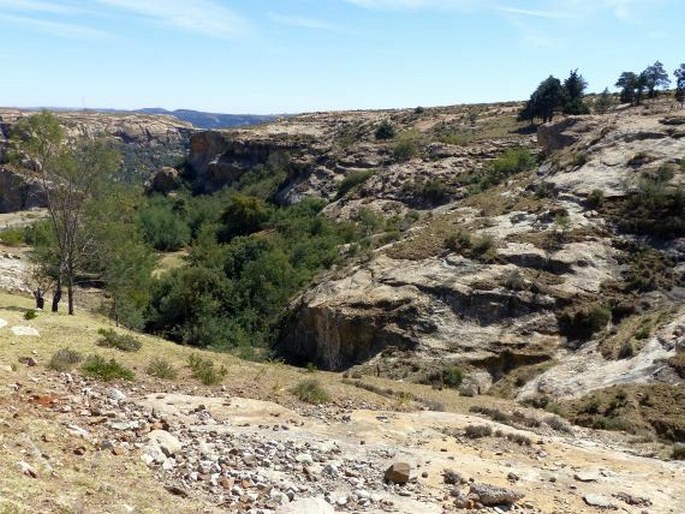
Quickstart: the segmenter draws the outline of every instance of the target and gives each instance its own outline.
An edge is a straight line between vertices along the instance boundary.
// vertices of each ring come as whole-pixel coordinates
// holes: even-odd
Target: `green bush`
[[[391,123],[387,120],[383,120],[378,126],[375,131],[375,138],[378,140],[389,140],[394,138],[396,133],[395,129]]]
[[[37,316],[37,312],[33,309],[28,309],[24,314],[24,319],[27,320],[32,320],[36,318]]]
[[[99,346],[109,348],[114,348],[126,352],[137,352],[142,346],[141,341],[128,334],[121,334],[116,332],[112,329],[99,329],[98,333],[103,337],[95,343]]]
[[[6,245],[15,247],[23,245],[25,242],[25,233],[23,228],[19,228],[11,227],[13,228],[8,228],[0,232],[0,242]]]
[[[604,200],[604,194],[602,190],[598,189],[594,189],[589,194],[586,199],[586,204],[588,208],[592,209],[596,209],[600,208],[603,204]]]
[[[501,155],[491,162],[487,169],[485,174],[481,179],[476,190],[483,191],[501,183],[511,176],[518,173],[532,169],[536,164],[535,158],[526,147],[516,147],[505,150]]]
[[[219,240],[226,243],[235,237],[240,236],[248,235],[261,229],[264,224],[268,221],[271,215],[271,207],[261,198],[238,193],[231,196],[221,218],[222,227],[219,231]]]
[[[187,360],[187,365],[190,369],[193,377],[198,380],[204,385],[215,385],[221,382],[227,375],[228,371],[223,365],[219,367],[215,367],[214,362],[207,358],[203,358],[196,354],[191,354]]]
[[[191,232],[188,226],[180,215],[171,208],[173,207],[162,199],[153,198],[147,207],[140,212],[138,221],[141,231],[146,242],[159,251],[172,251],[180,249],[190,241]]]
[[[456,366],[450,366],[442,370],[443,382],[447,387],[455,389],[459,387],[462,383],[464,378],[462,370]]]
[[[360,170],[352,173],[343,179],[340,183],[338,187],[338,191],[337,195],[339,199],[340,198],[353,189],[359,186],[365,182],[374,175],[375,171],[373,170]]]
[[[401,133],[397,138],[397,141],[393,149],[393,158],[398,162],[402,162],[410,160],[418,155],[420,146],[422,143],[422,137],[419,132],[414,129],[410,129]]]
[[[292,390],[294,395],[303,402],[314,404],[319,404],[328,403],[330,400],[330,395],[320,383],[318,380],[308,379],[300,382]]]
[[[166,380],[175,380],[177,377],[177,371],[170,362],[165,359],[160,357],[155,357],[148,365],[145,372],[150,376]]]
[[[61,349],[55,352],[48,364],[48,368],[61,372],[68,372],[76,365],[83,361],[83,357],[80,353],[70,349],[67,348]]]
[[[107,360],[101,356],[96,354],[88,356],[82,365],[81,369],[85,375],[94,378],[105,381],[110,381],[119,379],[127,381],[133,381],[135,376],[132,370],[124,366],[114,359]]]
[[[565,336],[575,340],[589,340],[597,332],[603,329],[611,319],[611,310],[602,305],[595,304],[590,306],[584,306],[579,308],[567,310],[561,314],[559,319],[562,332]]]

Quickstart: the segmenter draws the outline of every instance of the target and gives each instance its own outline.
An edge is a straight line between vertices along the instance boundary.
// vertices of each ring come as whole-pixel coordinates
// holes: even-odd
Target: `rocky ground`
[[[190,350],[159,340],[144,337],[142,350],[133,354],[93,346],[104,320],[84,313],[75,318],[45,313],[28,322],[22,315],[31,303],[21,297],[2,295],[0,335],[0,464],[6,471],[0,478],[0,507],[9,512],[203,512],[368,512],[441,513],[481,507],[486,512],[575,513],[611,509],[627,512],[677,513],[684,490],[685,465],[639,456],[631,448],[636,443],[628,437],[572,427],[558,418],[525,408],[513,415],[523,423],[497,423],[471,412],[476,405],[507,411],[518,406],[489,397],[466,398],[453,391],[408,384],[393,397],[360,389],[337,373],[310,373],[276,364],[259,365],[213,354],[214,361],[227,365],[228,375],[221,385],[205,387],[183,374],[177,381],[164,381],[145,375],[146,362],[163,353],[180,371]],[[136,369],[136,381],[105,383],[85,377],[79,369],[62,373],[46,368],[52,353],[66,346],[84,353],[99,352]],[[293,384],[313,377],[331,392],[332,401],[317,405],[303,403],[290,391]],[[393,382],[376,378],[377,391],[393,390]]]

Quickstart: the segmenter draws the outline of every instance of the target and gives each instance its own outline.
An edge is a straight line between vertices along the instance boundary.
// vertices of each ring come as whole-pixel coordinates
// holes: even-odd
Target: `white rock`
[[[147,436],[148,441],[153,445],[159,446],[167,457],[171,457],[181,450],[183,446],[181,442],[174,436],[168,432],[163,430],[152,430]]]
[[[32,327],[28,326],[15,326],[10,329],[14,335],[21,336],[39,336],[40,334],[38,330]]]
[[[107,393],[108,398],[109,398],[117,402],[123,401],[127,398],[125,394],[119,390],[115,388],[111,388]]]

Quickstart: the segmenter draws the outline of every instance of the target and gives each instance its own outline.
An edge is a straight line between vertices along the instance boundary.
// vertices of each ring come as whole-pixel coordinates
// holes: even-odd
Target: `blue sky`
[[[137,108],[144,107],[187,108],[218,112],[245,113],[275,113],[341,109],[427,106],[523,99],[550,73],[562,78],[577,67],[595,92],[613,84],[621,71],[639,71],[659,59],[670,73],[685,60],[684,28],[685,4],[682,0],[157,0],[0,0],[1,67],[0,106],[35,106]]]

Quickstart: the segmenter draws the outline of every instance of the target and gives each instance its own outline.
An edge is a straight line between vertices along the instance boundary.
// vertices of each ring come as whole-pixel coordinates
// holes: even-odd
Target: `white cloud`
[[[361,7],[376,9],[388,9],[395,10],[412,9],[433,8],[448,9],[465,8],[478,4],[473,0],[343,0]]]
[[[38,12],[56,14],[73,14],[78,12],[81,10],[72,5],[59,2],[51,2],[28,0],[0,0],[0,6],[3,10],[29,12]]]
[[[208,36],[223,38],[230,38],[246,34],[249,30],[249,24],[244,19],[214,0],[196,0],[192,2],[185,0],[95,0],[100,4],[126,11],[158,24],[181,30]]]
[[[573,13],[566,11],[541,10],[527,9],[505,6],[496,7],[496,10],[503,13],[518,15],[529,17],[554,19],[575,17],[576,15]]]
[[[0,13],[0,21],[5,21],[15,25],[21,25],[44,33],[48,33],[59,36],[81,39],[97,39],[107,36],[106,32],[75,24],[34,18],[32,17]]]
[[[333,31],[341,31],[340,27],[323,20],[307,17],[286,15],[270,12],[268,15],[268,19],[273,22],[296,27]]]

